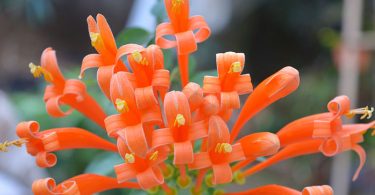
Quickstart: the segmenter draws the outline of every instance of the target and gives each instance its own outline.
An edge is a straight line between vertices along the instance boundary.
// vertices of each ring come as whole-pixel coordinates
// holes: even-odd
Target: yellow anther
[[[179,188],[184,189],[188,188],[191,185],[192,181],[191,177],[187,176],[186,175],[183,179],[180,175],[177,179],[177,182],[176,182],[179,187]]]
[[[185,119],[183,115],[181,114],[177,114],[174,122],[174,126],[177,127],[175,126],[179,127],[185,125],[186,120]]]
[[[100,33],[98,33],[90,32],[91,45],[95,48],[103,46],[103,41],[101,36]]]
[[[38,66],[33,63],[29,63],[29,66],[31,74],[36,78],[38,78],[42,76],[43,75],[46,81],[51,82],[52,82],[53,78],[50,72],[48,71],[44,68],[40,66]]]
[[[144,57],[143,56],[139,51],[135,51],[131,54],[133,58],[137,63],[138,63],[145,66],[148,66],[148,62],[146,58]]]
[[[157,160],[158,156],[158,151],[154,151],[156,152],[153,152],[151,156],[150,155],[149,160],[153,160],[151,161]]]
[[[351,110],[347,113],[344,115],[348,118],[351,118],[355,116],[356,115],[363,115],[360,118],[361,120],[367,118],[365,119],[370,119],[372,116],[373,111],[374,113],[374,108],[372,107],[367,106],[365,107]]]
[[[125,159],[126,163],[134,163],[135,162],[135,158],[134,154],[132,154],[126,153],[125,155]]]
[[[242,69],[241,64],[241,63],[237,61],[238,62],[233,62],[230,67],[228,73],[234,73],[241,72]]]
[[[184,2],[184,0],[172,0],[172,11],[176,13],[179,13],[181,10],[181,6]]]
[[[2,143],[0,143],[0,151],[2,152],[6,152],[8,151],[8,147],[13,146],[20,147],[28,141],[25,139],[17,139],[19,140],[7,141],[6,141]]]
[[[122,99],[118,98],[115,101],[117,111],[121,113],[122,112],[129,112],[129,107],[126,101]]]
[[[218,143],[215,148],[215,152],[218,153],[228,153],[232,152],[232,148],[231,144],[227,143]]]
[[[236,171],[235,173],[234,171],[233,178],[235,183],[239,185],[241,185],[245,184],[246,180],[246,178],[242,172],[240,171]]]

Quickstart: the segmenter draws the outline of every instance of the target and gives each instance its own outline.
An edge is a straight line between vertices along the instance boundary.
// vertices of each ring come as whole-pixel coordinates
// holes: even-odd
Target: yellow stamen
[[[19,140],[7,141],[6,141],[2,143],[0,143],[0,152],[8,152],[8,147],[13,146],[20,147],[24,144],[28,142],[27,141],[26,139],[17,139]]]
[[[124,112],[129,112],[129,107],[126,101],[122,99],[118,98],[115,101],[117,111],[120,112],[120,113],[126,111]]]
[[[153,153],[152,154],[149,158],[149,160],[153,160],[151,161],[157,160],[158,156],[158,151],[156,151]]]
[[[135,51],[131,54],[133,58],[133,59],[138,63],[144,66],[148,66],[148,62],[146,58],[144,57],[143,56],[139,51]]]
[[[246,180],[246,178],[242,172],[240,171],[235,171],[233,175],[234,181],[236,184],[241,185],[245,184]]]
[[[134,154],[132,154],[126,153],[125,155],[125,159],[126,163],[134,163],[135,161],[135,159]]]
[[[365,107],[351,110],[347,113],[344,115],[348,118],[352,118],[356,115],[363,115],[359,118],[362,120],[366,118],[366,119],[370,119],[372,116],[373,111],[374,113],[374,108],[372,107],[367,106]]]
[[[29,63],[29,66],[31,74],[36,78],[38,78],[42,76],[42,74],[47,82],[52,82],[53,78],[50,72],[48,71],[44,68],[40,66],[38,66],[33,63]]]
[[[242,66],[241,68],[241,63],[237,61],[238,62],[233,62],[231,65],[229,70],[228,73],[234,73],[241,72]]]
[[[181,5],[184,4],[184,0],[172,0],[172,11],[176,13],[179,13],[181,10]]]
[[[218,153],[228,153],[232,152],[232,148],[231,144],[227,143],[218,143],[215,148],[215,152]]]
[[[186,120],[185,119],[183,115],[181,114],[177,114],[174,122],[174,126],[177,127],[175,126],[179,127],[185,125]]]
[[[103,41],[101,36],[100,33],[98,33],[90,32],[91,45],[95,48],[97,49],[98,48],[103,47]]]

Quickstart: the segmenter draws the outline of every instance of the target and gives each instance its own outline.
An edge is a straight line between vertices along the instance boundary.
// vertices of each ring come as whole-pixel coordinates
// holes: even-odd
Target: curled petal
[[[214,149],[218,143],[228,143],[230,138],[229,130],[226,124],[220,117],[216,116],[211,116],[209,120],[208,137],[208,146],[209,150],[212,149]]]
[[[134,89],[125,72],[119,72],[115,74],[114,74],[111,80],[111,87],[110,89],[111,99],[113,103],[116,102],[116,99],[121,99],[126,101],[130,109],[130,110],[134,111],[136,110],[135,105],[136,107],[135,94]]]
[[[347,96],[341,95],[343,96],[338,96],[336,97],[327,104],[327,107],[330,112],[334,113],[338,117],[345,114],[350,111],[350,100]]]
[[[246,75],[241,75],[239,76],[234,84],[234,90],[238,92],[239,95],[247,94],[252,92],[253,90],[253,86],[251,80],[251,78],[249,74],[244,74]]]
[[[141,119],[143,123],[148,124],[162,124],[163,121],[161,111],[159,105],[154,105],[150,107],[139,111],[141,114]]]
[[[195,83],[191,82],[184,87],[182,92],[184,93],[188,100],[189,102],[191,112],[192,111],[196,110],[201,104],[203,101],[203,91],[199,85]]]
[[[73,181],[68,181],[64,182],[64,188],[56,186],[56,183],[54,179],[50,178],[45,178],[47,179],[41,179],[34,181],[33,185],[32,186],[32,190],[35,195],[79,195],[81,194],[76,183]]]
[[[118,136],[117,132],[125,128],[127,125],[126,121],[124,120],[123,119],[122,115],[118,114],[117,115],[113,115],[109,116],[104,120],[107,133],[110,137],[116,137]]]
[[[120,61],[122,57],[130,54],[136,51],[141,52],[143,52],[145,48],[143,46],[135,44],[127,44],[122,46],[118,49],[116,57],[116,62]]]
[[[209,153],[205,152],[200,152],[202,153],[198,153],[194,154],[194,159],[193,163],[192,163],[188,165],[189,169],[193,170],[206,168],[212,166],[212,162],[211,162]]]
[[[136,102],[138,109],[144,109],[158,104],[158,102],[154,94],[154,91],[152,86],[148,86],[150,87],[138,88],[136,88],[134,93],[135,93]]]
[[[52,48],[46,48],[43,52],[41,58],[41,66],[44,68],[51,74],[52,78],[52,83],[57,86],[61,87],[64,85],[65,81],[65,79],[62,74],[60,70],[57,62],[56,53]]]
[[[222,164],[216,164],[212,165],[213,172],[212,183],[216,185],[217,184],[221,184],[228,183],[232,181],[232,171],[230,166],[228,163],[224,163]]]
[[[199,43],[204,41],[210,36],[211,32],[210,28],[209,27],[206,22],[202,16],[192,16],[189,20],[189,29],[194,32],[195,32],[195,40]]]
[[[177,114],[180,114],[184,116],[186,122],[185,125],[189,125],[191,122],[191,115],[188,101],[185,95],[181,92],[176,91],[172,91],[167,93],[165,98],[164,101],[164,109],[166,116],[168,124],[171,128],[175,125],[174,124]]]
[[[111,65],[107,66],[103,66],[99,67],[98,71],[97,72],[97,78],[98,84],[103,93],[105,94],[108,99],[110,99],[110,85],[112,76],[114,73],[115,66],[114,65]]]
[[[159,167],[155,166],[147,169],[145,169],[147,170],[136,175],[138,183],[142,189],[148,189],[159,185],[165,182],[164,181],[163,175]]]
[[[82,102],[84,99],[86,95],[86,86],[82,81],[74,79],[70,79],[66,81],[63,93],[65,95],[65,99],[67,98],[72,99],[67,101],[78,102]]]
[[[216,54],[216,61],[219,78],[222,84],[228,85],[223,88],[227,87],[230,88],[229,86],[234,84],[238,77],[241,73],[243,69],[245,61],[245,57],[244,53],[227,52],[225,53],[220,53]],[[232,72],[231,68],[232,70],[232,64],[238,62],[239,62],[240,68],[239,66],[239,71]]]
[[[164,37],[166,36],[174,34],[174,32],[173,27],[171,23],[162,23],[158,25],[156,29],[155,43],[159,46],[164,49],[167,49],[172,48],[176,46],[176,41],[174,40],[170,40]]]
[[[69,115],[73,112],[73,110],[72,108],[68,108],[70,109],[64,112],[61,108],[60,105],[62,103],[61,100],[62,96],[58,96],[51,98],[47,99],[45,103],[46,103],[46,110],[48,114],[54,117],[63,117]]]
[[[39,151],[43,150],[43,144],[38,135],[39,129],[39,123],[35,121],[30,121],[26,122],[22,122],[17,125],[16,130],[17,136],[28,141],[26,144],[26,148],[28,153],[32,155],[36,155]]]
[[[199,122],[192,123],[189,129],[189,140],[195,140],[203,138],[207,136],[207,131],[206,122],[204,121],[197,121]]]
[[[101,37],[102,35],[103,42],[108,50],[112,52],[114,54],[116,53],[117,49],[114,37],[109,25],[106,19],[102,14],[98,14],[96,18],[97,20],[97,24],[100,31]]]
[[[334,194],[333,190],[330,186],[326,185],[321,185],[323,186],[315,186],[305,187],[302,192],[302,195],[332,195]]]
[[[152,144],[152,148],[156,148],[164,145],[168,145],[173,143],[174,141],[172,133],[169,128],[162,128],[164,129],[159,129],[155,131],[153,131]]]
[[[51,167],[55,166],[57,162],[57,158],[55,154],[42,151],[43,152],[38,152],[35,157],[36,157],[36,164],[40,167],[44,168]]]
[[[213,94],[219,93],[221,90],[220,80],[216,77],[210,76],[205,76],[203,82],[203,89],[204,93]]]
[[[221,92],[221,108],[224,110],[232,109],[236,109],[240,108],[240,101],[239,96],[237,92],[233,91],[234,92]]]
[[[360,159],[360,162],[358,168],[357,168],[355,173],[352,179],[354,181],[358,178],[359,174],[365,163],[366,159],[366,153],[363,148],[359,145],[354,145],[352,148],[358,155]]]
[[[188,31],[177,33],[175,35],[177,46],[177,53],[180,55],[184,55],[192,53],[197,50],[197,45],[193,31],[189,31],[191,30]]]
[[[137,125],[132,126],[128,126],[123,130],[118,132],[119,137],[121,137],[127,144],[131,152],[132,152],[139,156],[143,157],[146,155],[148,148],[147,142],[144,131],[141,123]]]
[[[173,163],[177,165],[184,164],[189,164],[193,162],[194,158],[193,154],[193,150],[192,145],[190,141],[186,141],[184,142],[174,143],[174,158]]]
[[[152,85],[155,89],[155,90],[159,91],[164,94],[167,92],[170,86],[170,77],[169,72],[168,70],[160,69],[159,70],[155,70],[153,76],[152,81]],[[164,97],[163,95],[162,97]]]
[[[116,165],[114,168],[115,172],[117,176],[117,181],[120,183],[122,183],[130,180],[137,177],[137,171],[133,168],[132,164],[126,163],[122,163],[124,164]]]
[[[231,141],[233,141],[237,136],[240,130],[246,122],[252,118],[256,114],[267,106],[276,101],[286,96],[292,92],[296,90],[299,84],[299,74],[297,70],[291,67],[285,67],[273,75],[269,77],[256,87],[252,94],[248,98],[245,103],[232,130],[231,135]]]
[[[83,58],[80,74],[80,78],[82,78],[84,76],[84,72],[89,69],[94,68],[100,67],[104,65],[104,63],[101,56],[98,54],[89,54]]]
[[[259,133],[254,133],[244,137],[239,140],[239,142],[241,145],[244,153],[247,158],[254,158],[271,155],[276,153],[279,149],[280,147],[280,143],[278,138],[275,134],[267,132],[261,132]]]

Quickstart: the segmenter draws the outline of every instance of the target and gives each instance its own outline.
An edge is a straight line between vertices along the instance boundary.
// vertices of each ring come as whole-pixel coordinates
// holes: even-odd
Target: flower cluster
[[[69,179],[57,185],[52,178],[43,179],[35,181],[32,187],[34,193],[40,195],[53,195],[57,194],[74,195],[86,195],[116,188],[132,188],[146,190],[151,193],[177,194],[179,189],[190,189],[191,194],[203,194],[208,190],[214,190],[216,194],[300,194],[323,195],[334,194],[330,186],[317,186],[307,187],[300,191],[277,185],[268,185],[241,192],[226,193],[214,187],[219,184],[243,184],[247,177],[283,160],[308,154],[321,153],[328,157],[353,149],[360,156],[360,164],[353,178],[356,179],[365,161],[365,153],[359,143],[363,141],[363,134],[369,129],[375,127],[375,121],[365,124],[343,124],[342,116],[352,117],[359,114],[369,118],[373,110],[368,108],[350,110],[349,97],[339,96],[328,102],[328,112],[305,117],[290,123],[276,133],[264,132],[253,133],[238,139],[238,135],[244,124],[269,105],[295,91],[299,85],[299,74],[297,70],[288,66],[270,76],[253,89],[250,74],[242,74],[245,64],[245,54],[230,52],[216,54],[218,76],[205,76],[202,87],[195,83],[189,82],[188,67],[189,54],[197,50],[197,44],[206,40],[210,34],[210,29],[202,16],[189,17],[189,0],[164,0],[170,22],[159,24],[156,30],[155,45],[144,47],[133,43],[117,47],[109,25],[103,15],[98,14],[96,20],[90,16],[87,20],[91,43],[98,53],[87,55],[83,60],[79,78],[83,79],[85,70],[96,67],[98,84],[105,95],[118,112],[108,116],[87,92],[85,83],[77,79],[65,79],[59,69],[54,51],[50,48],[45,49],[41,57],[41,66],[30,64],[30,71],[36,77],[43,76],[49,84],[45,89],[44,100],[48,114],[54,117],[63,117],[76,110],[101,126],[116,143],[109,142],[85,129],[71,127],[50,129],[39,131],[39,125],[36,121],[22,122],[16,127],[17,135],[26,142],[27,152],[35,157],[37,165],[41,167],[53,167],[58,160],[53,152],[61,150],[85,148],[94,148],[118,153],[124,161],[114,167],[117,178],[92,174],[83,174]],[[169,91],[170,83],[169,71],[165,69],[162,49],[176,47],[178,62],[182,83],[182,91]],[[227,122],[232,116],[233,110],[242,108],[232,129],[228,127]],[[250,94],[242,107],[239,95]],[[263,162],[247,167],[261,157],[268,157]],[[61,109],[61,105],[68,105],[71,109],[65,112]]]

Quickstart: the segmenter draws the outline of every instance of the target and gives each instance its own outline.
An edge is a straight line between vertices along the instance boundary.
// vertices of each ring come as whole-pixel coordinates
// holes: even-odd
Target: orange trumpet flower
[[[331,100],[327,105],[329,112],[325,113],[317,114],[305,117],[297,120],[290,123],[280,130],[277,134],[279,137],[282,146],[312,138],[319,138],[327,140],[333,139],[343,133],[342,119],[340,118],[343,116],[347,116],[351,117],[355,114],[361,114],[366,117],[371,116],[372,110],[367,108],[350,110],[350,99],[346,96],[339,96]]]
[[[97,193],[108,190],[120,188],[128,188],[139,189],[139,185],[137,183],[131,182],[117,183],[116,179],[114,178],[93,174],[82,174],[69,179],[57,185],[55,181],[51,178],[40,179],[35,181],[32,186],[32,190],[35,195],[89,195]]]
[[[104,119],[106,115],[100,106],[96,102],[87,92],[85,84],[79,80],[73,79],[66,80],[62,74],[59,68],[56,57],[55,52],[52,48],[46,48],[43,52],[41,58],[41,66],[34,65],[33,62],[29,64],[30,71],[34,77],[39,77],[43,75],[46,81],[50,84],[46,87],[43,100],[46,104],[46,109],[48,114],[54,117],[62,117],[68,115],[75,109],[95,122],[99,125],[104,128]],[[72,108],[65,112],[60,108],[60,105],[68,105]]]
[[[125,163],[118,165],[114,167],[117,177],[118,182],[121,183],[125,182],[131,179],[136,178],[139,185],[142,189],[148,189],[162,184],[164,181],[163,175],[161,169],[159,168],[159,164],[165,161],[168,157],[168,149],[164,147],[160,147],[147,153],[146,157],[140,157],[135,154],[130,152],[124,141],[120,140],[118,142],[119,152],[122,157],[125,161]]]
[[[164,110],[168,126],[167,128],[159,129],[153,132],[152,143],[153,148],[172,144],[174,151],[174,164],[180,165],[192,163],[194,158],[193,155],[193,150],[192,141],[202,138],[207,136],[207,132],[205,123],[201,121],[193,123],[191,119],[191,114],[188,100],[184,93],[176,91],[172,91],[167,93],[164,102]]]
[[[109,91],[111,78],[113,74],[119,71],[127,71],[126,67],[121,60],[117,60],[116,56],[118,55],[118,52],[115,40],[111,30],[104,16],[98,13],[96,20],[90,15],[87,19],[88,28],[91,41],[91,45],[95,48],[98,54],[90,54],[85,57],[82,62],[81,70],[79,78],[83,77],[85,71],[88,69],[98,67],[97,79],[99,86],[105,95],[110,99],[110,95]]]
[[[296,190],[283,186],[272,184],[270,185],[269,185],[258,187],[254,189],[250,189],[245,191],[239,192],[224,193],[226,194],[224,195],[256,195],[260,194],[265,195],[272,195],[276,194],[289,195],[333,195],[333,190],[330,186],[326,185],[320,186],[314,186],[306,187],[300,192]]]
[[[203,87],[204,93],[208,94],[212,94],[216,95],[220,102],[221,111],[220,115],[227,120],[230,118],[232,109],[240,109],[240,104],[239,95],[247,94],[253,92],[253,87],[251,82],[251,78],[249,74],[241,75],[242,70],[243,71],[245,60],[245,55],[242,53],[227,52],[225,53],[220,53],[216,55],[216,58],[218,77],[208,76],[204,76]]]
[[[28,122],[22,122],[17,125],[16,130],[17,135],[21,138],[26,140],[27,152],[33,156],[36,156],[36,164],[41,167],[53,167],[57,161],[57,156],[50,152],[69,149],[89,148],[106,150],[114,152],[118,152],[116,147],[117,146],[83,129],[77,128],[58,128],[46,130],[39,132],[39,124],[35,121],[30,121]]]
[[[178,61],[182,84],[184,87],[189,81],[189,71],[188,67],[189,61],[189,54],[197,50],[197,43],[200,43],[204,41],[209,37],[211,33],[210,29],[202,16],[194,16],[189,18],[189,0],[164,0],[170,23],[163,23],[158,25],[156,30],[156,34],[155,41],[157,45],[164,49],[176,47],[177,49]],[[176,40],[171,40],[166,37],[173,36]]]
[[[260,83],[249,96],[246,101],[232,129],[231,134],[231,143],[235,140],[244,124],[259,112],[266,107],[276,101],[288,95],[297,89],[299,85],[299,74],[297,70],[293,68],[288,66],[280,70]]]
[[[342,152],[350,150],[354,150],[360,158],[360,163],[353,177],[353,180],[356,180],[365,162],[366,158],[366,154],[362,147],[358,144],[363,142],[363,134],[365,134],[369,128],[373,128],[375,125],[375,121],[367,124],[358,124],[342,125],[342,131],[338,132],[333,138],[326,139],[318,138],[313,138],[290,144],[285,146],[282,150],[266,160],[252,167],[244,172],[244,175],[247,176],[251,175],[263,169],[281,161],[284,160],[299,156],[321,152],[326,156],[333,156]]]
[[[109,136],[117,138],[118,137],[124,140],[128,145],[130,150],[137,155],[143,157],[145,156],[148,150],[149,144],[151,144],[152,130],[151,126],[162,123],[162,118],[159,106],[155,102],[155,106],[150,107],[146,107],[146,109],[140,110],[137,108],[137,104],[136,99],[135,91],[126,72],[119,72],[113,75],[111,83],[111,99],[119,114],[109,116],[105,119],[106,129]],[[148,133],[144,133],[146,129]]]
[[[207,152],[203,152],[195,154],[193,163],[188,165],[191,170],[197,169],[201,169],[211,167],[213,171],[212,183],[216,185],[216,184],[220,184],[227,183],[232,181],[232,171],[229,163],[245,159],[241,145],[242,144],[237,144],[233,145],[229,144],[229,139],[230,137],[228,128],[225,122],[218,116],[213,116],[209,118],[208,142],[208,148]]]

